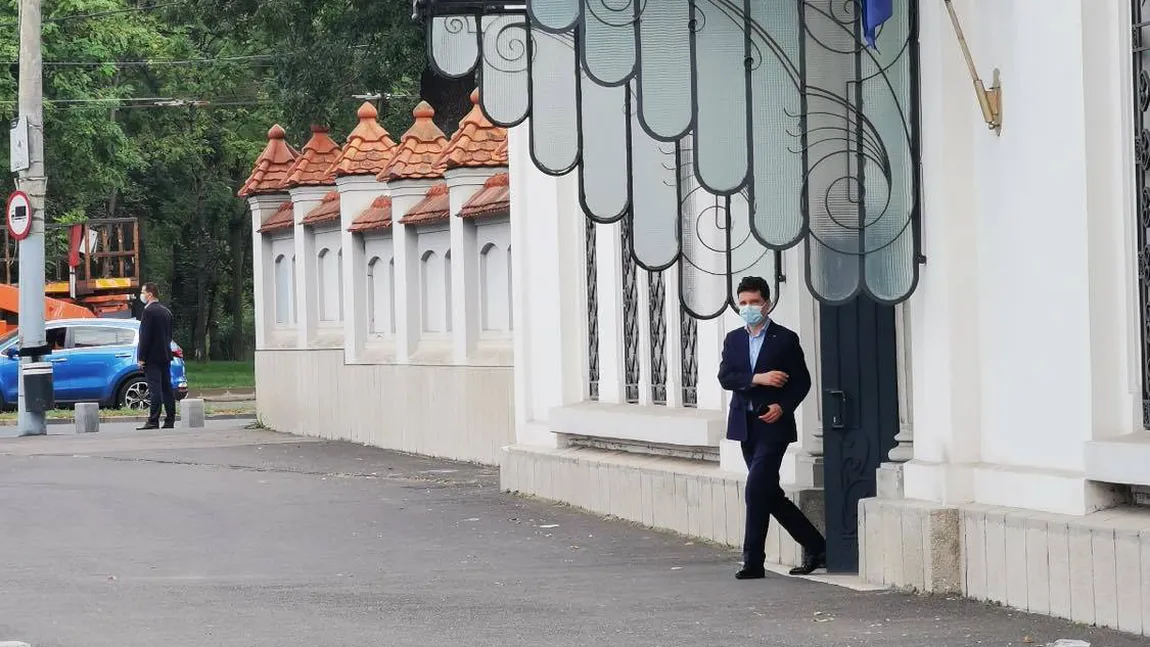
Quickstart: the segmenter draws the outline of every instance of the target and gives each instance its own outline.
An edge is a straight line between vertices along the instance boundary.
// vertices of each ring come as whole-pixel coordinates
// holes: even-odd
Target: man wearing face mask
[[[740,313],[746,325],[728,333],[724,342],[718,378],[723,388],[732,392],[727,431],[727,439],[739,441],[749,471],[746,484],[746,522],[743,551],[743,566],[736,574],[737,580],[765,578],[765,543],[771,515],[804,549],[803,564],[789,571],[793,575],[806,575],[825,565],[826,539],[796,505],[786,497],[780,485],[780,467],[788,445],[798,439],[794,413],[811,389],[811,379],[797,334],[769,319],[770,286],[762,277],[743,277],[737,289]]]
[[[139,295],[144,304],[138,338],[137,361],[143,371],[148,384],[150,397],[150,413],[146,424],[138,429],[144,430],[160,428],[159,417],[162,404],[166,414],[163,429],[174,428],[175,415],[175,400],[170,371],[172,356],[171,350],[172,334],[172,313],[159,301],[158,287],[153,283],[146,283]]]

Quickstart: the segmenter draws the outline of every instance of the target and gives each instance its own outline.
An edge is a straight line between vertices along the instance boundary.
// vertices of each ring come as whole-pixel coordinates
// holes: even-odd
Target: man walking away
[[[746,325],[730,332],[725,339],[718,378],[722,387],[732,392],[727,430],[727,439],[740,441],[748,472],[745,494],[746,520],[742,569],[736,573],[736,579],[757,579],[765,577],[765,544],[771,515],[805,549],[802,565],[791,570],[791,575],[806,575],[825,565],[826,539],[796,505],[786,497],[780,485],[780,467],[788,445],[798,439],[794,414],[811,388],[811,379],[798,336],[792,331],[770,320],[767,316],[770,306],[770,286],[762,277],[744,277],[737,288],[740,313]]]
[[[160,429],[159,418],[162,403],[166,413],[163,428],[169,429],[174,427],[175,415],[175,399],[171,379],[170,367],[172,360],[171,348],[172,336],[172,314],[159,300],[159,292],[155,283],[146,283],[139,298],[146,303],[141,318],[138,342],[137,359],[148,383],[150,400],[150,413],[147,423],[139,430]]]

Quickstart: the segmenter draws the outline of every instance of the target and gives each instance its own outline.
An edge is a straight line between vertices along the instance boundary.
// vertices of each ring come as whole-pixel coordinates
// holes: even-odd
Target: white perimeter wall
[[[942,2],[920,3],[925,255],[921,286],[911,302],[914,373],[915,458],[906,471],[906,496],[947,503],[975,502],[1077,514],[1108,503],[1106,491],[1087,482],[1085,451],[1088,441],[1141,430],[1131,175],[1130,19],[1128,2],[980,2],[954,1],[979,70],[988,86],[994,66],[1002,69],[1006,120],[1000,137],[984,125],[954,33]]]

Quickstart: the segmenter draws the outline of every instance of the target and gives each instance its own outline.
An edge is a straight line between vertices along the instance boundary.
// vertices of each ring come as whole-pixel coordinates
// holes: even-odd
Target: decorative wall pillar
[[[341,247],[343,251],[343,285],[345,356],[347,362],[359,362],[366,342],[368,318],[366,311],[369,301],[367,297],[367,273],[364,238],[353,233],[348,230],[357,216],[370,206],[375,199],[385,193],[386,186],[375,179],[374,175],[342,176],[335,181],[341,196]]]
[[[586,333],[588,315],[584,298],[586,277],[583,272],[585,220],[579,206],[574,175],[558,178],[545,175],[532,163],[529,151],[529,122],[509,132],[511,209],[514,368],[515,410],[518,443],[554,447],[558,440],[547,424],[552,408],[583,401],[587,360]]]
[[[340,194],[340,232],[342,255],[342,291],[345,362],[358,361],[362,355],[368,332],[367,270],[364,239],[348,230],[362,212],[369,208],[374,200],[385,193],[386,185],[377,181],[376,176],[388,167],[397,146],[387,131],[377,121],[379,111],[369,102],[364,102],[357,111],[358,124],[348,136],[347,143],[338,159],[333,164],[337,189]]]
[[[277,211],[281,204],[290,197],[285,193],[254,195],[248,198],[252,221],[253,287],[256,349],[261,350],[267,347],[267,340],[271,327],[274,323],[274,310],[269,310],[269,306],[273,302],[275,291],[273,272],[269,271],[272,254],[272,242],[269,237],[259,233],[259,229],[268,218]]]
[[[293,235],[295,250],[295,286],[297,317],[297,347],[301,349],[308,348],[315,339],[318,327],[318,295],[317,264],[314,234],[302,222],[303,218],[322,201],[323,196],[332,188],[325,186],[291,188],[290,193],[293,200],[295,221]]]
[[[491,169],[461,167],[448,170],[445,174],[451,207],[450,232],[452,255],[452,297],[451,312],[454,361],[464,364],[475,350],[480,331],[480,312],[479,263],[475,222],[457,216],[464,204],[480,190],[491,173]]]
[[[969,77],[942,3],[924,3],[920,9],[921,96],[923,189],[923,214],[930,214],[923,230],[923,251],[929,263],[909,304],[912,335],[914,427],[919,431],[913,450],[914,459],[902,467],[906,497],[944,503],[958,503],[973,500],[973,466],[980,458],[980,425],[978,292],[978,234],[972,214],[978,210],[975,187],[975,141],[988,137],[985,126],[977,122],[971,104]]]
[[[251,175],[237,193],[239,197],[247,198],[252,215],[254,299],[256,338],[256,349],[267,348],[269,334],[274,316],[269,317],[268,306],[275,291],[273,274],[269,269],[268,262],[272,257],[272,241],[260,233],[260,229],[280,208],[289,197],[282,186],[297,158],[297,153],[286,143],[286,131],[278,124],[270,128],[267,134],[268,143],[256,160]]]
[[[420,271],[416,227],[402,224],[401,217],[421,201],[432,184],[431,180],[400,180],[388,182],[391,195],[393,220],[392,229],[395,266],[395,290],[396,346],[397,362],[407,363],[418,347],[421,329],[420,292]]]

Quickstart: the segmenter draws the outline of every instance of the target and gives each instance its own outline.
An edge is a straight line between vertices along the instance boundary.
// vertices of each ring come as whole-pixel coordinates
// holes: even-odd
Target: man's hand
[[[782,388],[787,383],[789,376],[785,373],[781,371],[769,371],[771,372],[755,374],[752,379],[752,383],[759,386]]]
[[[138,361],[137,363],[139,368],[142,370],[145,366],[145,362],[143,361]]]
[[[768,424],[772,424],[776,422],[781,418],[783,411],[780,405],[776,404],[771,404],[764,415],[759,416],[759,420]]]

